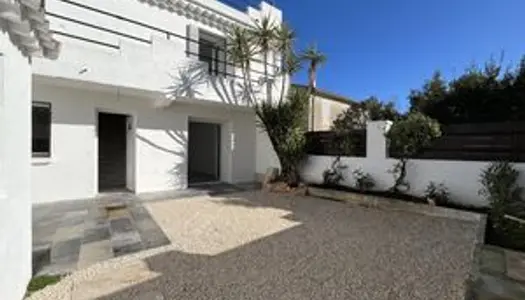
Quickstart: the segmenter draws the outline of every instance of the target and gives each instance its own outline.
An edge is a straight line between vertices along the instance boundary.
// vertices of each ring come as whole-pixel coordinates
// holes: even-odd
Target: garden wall
[[[443,183],[448,188],[452,202],[463,205],[480,207],[489,205],[478,193],[481,186],[479,182],[481,170],[491,162],[481,161],[443,160],[423,159],[409,159],[407,167],[407,180],[410,184],[409,194],[422,196],[429,182]],[[370,173],[376,183],[375,190],[384,190],[390,188],[394,182],[392,174],[388,172],[398,160],[387,157],[387,144],[384,134],[389,128],[392,122],[386,121],[376,121],[367,123],[366,157],[342,157],[341,164],[348,166],[342,173],[346,176],[340,184],[353,187],[355,181],[352,175],[353,171],[360,168],[366,173]],[[310,155],[302,171],[303,179],[309,183],[323,183],[323,172],[331,167],[332,162],[337,158],[335,156]],[[516,163],[515,168],[522,173],[518,184],[525,186],[525,163]]]

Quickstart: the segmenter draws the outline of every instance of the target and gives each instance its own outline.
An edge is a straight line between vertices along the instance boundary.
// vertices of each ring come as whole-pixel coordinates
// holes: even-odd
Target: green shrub
[[[391,189],[395,192],[400,192],[401,188],[410,189],[409,185],[405,178],[407,172],[406,168],[408,159],[415,155],[424,148],[429,146],[433,140],[441,136],[440,126],[438,122],[418,112],[412,112],[402,119],[394,123],[390,129],[386,134],[390,146],[390,150],[394,152],[399,158],[399,160],[390,171],[394,176],[395,183]]]
[[[347,167],[347,166],[342,164],[341,162],[341,158],[339,155],[332,163],[331,167],[323,172],[323,184],[327,186],[337,186],[341,183],[340,182],[344,180],[344,176],[343,171],[348,168]]]
[[[311,94],[308,91],[299,89],[290,89],[287,101],[275,103],[263,102],[254,106],[258,117],[258,126],[268,133],[269,138],[281,165],[281,178],[291,186],[297,185],[299,181],[299,171],[300,165],[306,154],[305,147],[306,141],[304,133],[303,119],[307,109],[308,100]]]
[[[394,123],[386,135],[389,140],[390,149],[401,156],[407,158],[418,153],[422,149],[429,146],[434,139],[441,136],[440,124],[435,120],[418,112],[409,113],[406,118]]]
[[[353,175],[355,179],[355,187],[361,191],[365,191],[373,189],[375,186],[375,181],[369,173],[364,173],[361,169],[357,169],[353,171]]]
[[[506,246],[521,248],[525,248],[525,226],[518,222],[509,219],[508,216],[523,218],[525,211],[524,201],[522,197],[522,188],[517,183],[520,173],[508,162],[493,162],[483,170],[480,177],[480,182],[482,186],[479,193],[487,199],[490,204],[490,220],[494,229],[498,234],[503,235],[503,240],[506,240]]]
[[[439,206],[443,206],[449,203],[450,201],[450,195],[448,190],[444,184],[443,183],[437,184],[431,181],[428,185],[425,191],[424,195],[427,200],[428,201],[434,203],[434,204]]]
[[[508,162],[493,162],[482,171],[480,180],[482,187],[480,191],[480,195],[484,196],[490,204],[492,221],[495,226],[499,226],[499,224],[507,213],[513,214],[516,213],[520,213],[520,211],[516,211],[516,209],[523,211],[522,187],[518,186],[517,181],[519,177],[519,172]]]

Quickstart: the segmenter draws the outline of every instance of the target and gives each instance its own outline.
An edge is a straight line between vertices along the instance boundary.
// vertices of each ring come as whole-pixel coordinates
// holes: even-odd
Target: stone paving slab
[[[507,271],[506,275],[511,279],[525,283],[525,253],[516,252],[511,250],[505,250],[505,254]]]
[[[525,299],[525,277],[522,276],[525,274],[525,254],[502,248],[490,245],[484,245],[479,256],[479,273],[475,275],[475,280],[472,286],[472,299],[477,300],[520,300]]]
[[[100,240],[95,242],[87,243],[83,244],[79,254],[78,263],[77,262],[78,268],[83,268],[87,267],[92,264],[99,261],[103,261],[114,257],[113,249],[109,240]]]
[[[34,214],[33,225],[34,273],[39,275],[48,274],[62,274],[71,272],[78,268],[83,268],[98,262],[118,256],[168,244],[169,240],[151,218],[148,212],[137,198],[131,195],[123,194],[105,195],[99,199],[82,201],[78,203],[67,202],[36,206],[33,210]],[[140,219],[135,221],[133,212],[140,212]],[[143,237],[148,243],[142,242]]]

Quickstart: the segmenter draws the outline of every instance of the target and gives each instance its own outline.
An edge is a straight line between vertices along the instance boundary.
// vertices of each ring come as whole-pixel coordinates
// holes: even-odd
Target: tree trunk
[[[314,91],[316,87],[316,74],[315,67],[311,66],[309,70],[309,83],[310,103],[310,110],[309,108],[311,127],[310,125],[310,130],[313,131],[315,130],[315,118],[314,95]]]
[[[268,104],[269,103],[271,103],[271,97],[272,99],[271,91],[271,87],[269,78],[268,65],[268,50],[265,50],[264,53],[264,78],[265,76],[264,81],[266,89],[266,95]]]
[[[281,91],[280,94],[279,103],[281,103],[283,101],[285,93],[286,81],[287,76],[284,72],[282,75]]]

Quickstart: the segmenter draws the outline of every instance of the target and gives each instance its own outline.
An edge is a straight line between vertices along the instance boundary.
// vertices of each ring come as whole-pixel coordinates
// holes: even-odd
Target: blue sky
[[[358,100],[374,94],[383,100],[394,100],[400,109],[405,109],[408,102],[406,97],[411,89],[421,87],[425,80],[438,68],[448,78],[457,75],[474,62],[482,63],[492,56],[498,59],[504,50],[504,63],[517,62],[525,52],[525,0],[442,0],[438,1],[410,0],[277,0],[277,6],[283,10],[286,21],[298,32],[298,49],[315,42],[321,51],[325,53],[328,60],[318,73],[318,87]],[[295,77],[295,82],[306,83],[306,70]]]

